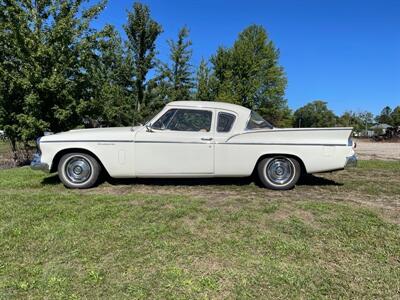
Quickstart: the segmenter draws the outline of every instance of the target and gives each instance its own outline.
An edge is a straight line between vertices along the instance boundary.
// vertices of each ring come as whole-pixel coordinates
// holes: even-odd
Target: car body
[[[31,163],[32,168],[53,172],[58,171],[61,179],[66,186],[73,188],[84,188],[93,186],[95,181],[87,183],[87,177],[92,175],[93,168],[99,168],[106,171],[113,178],[157,177],[245,177],[257,172],[260,178],[265,177],[264,186],[275,189],[287,189],[293,187],[300,175],[337,170],[356,165],[357,160],[351,139],[352,128],[275,128],[253,111],[239,105],[210,101],[176,101],[168,103],[151,121],[142,126],[113,128],[79,129],[42,137],[38,141],[40,151]],[[84,182],[76,171],[86,174]],[[287,172],[293,177],[287,185]],[[67,159],[73,160],[68,164]]]

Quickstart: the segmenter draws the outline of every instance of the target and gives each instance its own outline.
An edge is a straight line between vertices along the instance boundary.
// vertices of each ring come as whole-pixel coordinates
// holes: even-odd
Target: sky
[[[183,25],[189,26],[193,52],[192,63],[196,68],[202,58],[209,59],[219,46],[230,47],[243,29],[252,24],[262,25],[266,28],[268,35],[280,52],[279,64],[284,68],[288,81],[285,97],[288,101],[289,107],[294,110],[313,100],[324,100],[337,115],[349,110],[357,112],[368,111],[377,114],[387,105],[393,108],[400,104],[400,0],[318,0],[241,0],[205,0],[201,1],[189,0],[143,0],[142,2],[150,7],[152,17],[163,26],[163,32],[157,40],[158,58],[164,61],[168,60],[169,49],[166,41],[171,38],[176,39],[179,30]],[[131,9],[134,1],[110,0],[105,9],[93,25],[99,29],[106,24],[113,24],[125,39],[123,27],[127,20],[127,10]]]

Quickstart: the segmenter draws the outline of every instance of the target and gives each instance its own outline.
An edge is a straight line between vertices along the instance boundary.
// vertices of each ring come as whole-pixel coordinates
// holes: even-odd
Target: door
[[[225,142],[236,132],[235,127],[237,128],[236,119],[237,121],[237,115],[235,112],[222,110],[218,110],[216,113],[216,121],[214,138],[215,144],[215,148],[214,152],[215,158],[215,164],[214,171],[216,176],[234,176],[238,174],[241,174],[238,166],[248,161],[245,154],[247,149],[242,146],[234,145]]]
[[[136,134],[135,150],[135,167],[137,176],[155,175],[164,176],[171,176],[210,175],[214,174],[214,155],[213,122],[213,111],[210,109],[195,109],[169,108],[159,119],[154,122],[149,129],[144,128]]]

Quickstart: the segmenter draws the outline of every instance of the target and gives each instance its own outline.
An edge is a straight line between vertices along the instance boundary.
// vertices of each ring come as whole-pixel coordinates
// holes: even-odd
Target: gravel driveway
[[[357,140],[356,143],[357,143],[356,152],[359,157],[359,159],[364,160],[376,159],[383,160],[400,160],[400,142],[394,142],[393,143],[387,142],[374,142],[367,140]]]

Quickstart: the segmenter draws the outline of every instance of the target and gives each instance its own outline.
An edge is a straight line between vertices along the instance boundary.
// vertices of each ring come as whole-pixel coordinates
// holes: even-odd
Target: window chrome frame
[[[169,125],[171,121],[175,116],[179,110],[201,111],[210,112],[211,114],[211,119],[209,131],[206,132],[211,133],[213,129],[214,113],[214,111],[210,109],[196,108],[185,108],[171,107],[168,109],[153,122],[150,124],[153,124],[157,122],[159,120],[166,114],[171,110],[175,110],[175,111],[172,116],[168,123],[168,125]],[[199,131],[190,131],[172,130],[167,128],[163,129],[161,129],[153,128],[156,130],[161,131],[165,131],[184,132],[190,132],[194,133],[197,132],[201,132]]]
[[[219,111],[217,115],[216,122],[216,132],[219,133],[227,133],[231,132],[234,126],[237,119],[237,118],[235,114],[223,111]],[[230,127],[228,131],[220,131],[218,130],[218,126],[219,118],[220,114],[223,114],[233,116],[233,122],[232,122]]]

